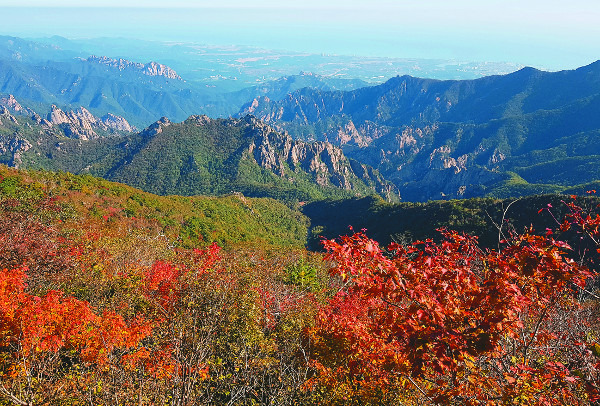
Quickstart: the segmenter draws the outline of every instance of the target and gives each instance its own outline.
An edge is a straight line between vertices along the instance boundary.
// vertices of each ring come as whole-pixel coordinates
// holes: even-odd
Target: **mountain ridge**
[[[191,116],[183,122],[175,123],[164,117],[139,132],[130,134],[107,127],[107,117],[98,120],[84,108],[66,112],[53,105],[46,120],[38,115],[21,115],[18,121],[4,106],[5,116],[0,117],[7,125],[0,125],[0,161],[12,166],[65,171],[73,173],[87,173],[132,185],[157,194],[205,195],[220,195],[236,192],[258,197],[273,197],[290,201],[302,201],[330,197],[347,197],[377,194],[390,201],[399,201],[399,192],[376,171],[364,164],[346,158],[340,149],[324,142],[312,143],[292,140],[288,134],[278,132],[250,115],[241,119],[214,119],[201,115]],[[111,124],[116,127],[124,123],[113,116]],[[113,133],[99,132],[98,126],[114,131]],[[16,98],[6,97],[14,104]]]
[[[502,197],[509,193],[522,193],[511,187],[512,171],[526,176],[526,171],[519,169],[538,162],[517,166],[512,164],[516,159],[546,155],[552,161],[568,155],[563,138],[570,137],[576,146],[589,137],[597,137],[596,130],[600,128],[600,61],[575,70],[546,72],[531,68],[525,68],[510,74],[493,76],[466,81],[447,81],[398,76],[380,85],[351,91],[322,91],[311,89],[299,90],[278,101],[258,97],[241,108],[240,115],[250,112],[278,129],[289,131],[295,139],[324,140],[341,147],[348,156],[375,167],[399,188],[404,198],[411,200],[439,199],[482,196],[491,193]],[[530,190],[544,189],[543,185],[553,183],[550,177],[541,177],[531,184]],[[578,153],[572,150],[569,154],[586,155],[580,147]],[[560,171],[560,162],[556,162],[555,171]],[[549,187],[545,190],[552,193],[556,188]],[[592,181],[591,175],[581,181]],[[522,175],[523,187],[528,181]]]
[[[359,194],[379,193],[389,199],[394,200],[394,188],[378,174],[365,166],[357,163],[352,166],[340,150],[327,143],[309,143],[293,141],[289,135],[277,132],[250,115],[237,120],[212,118],[195,115],[180,123],[172,123],[165,117],[140,133],[138,143],[133,142],[128,146],[120,163],[112,167],[107,173],[108,178],[130,184],[141,184],[147,189],[162,194],[180,193],[187,194],[221,194],[238,191],[251,196],[269,196],[269,188],[280,195],[292,192],[294,188],[305,188],[314,183],[322,188],[349,192],[356,189]],[[154,185],[156,178],[162,178],[161,186]],[[155,162],[155,168],[149,168],[145,162]],[[164,179],[165,173],[169,173],[169,180]],[[311,192],[302,199],[310,199]],[[167,159],[168,154],[174,154]]]
[[[136,71],[148,76],[162,76],[168,79],[182,80],[182,78],[171,68],[165,65],[153,61],[146,63],[137,63],[121,58],[115,59],[104,56],[98,56],[92,55],[85,60],[88,62],[95,63],[111,67],[120,71],[129,70]]]

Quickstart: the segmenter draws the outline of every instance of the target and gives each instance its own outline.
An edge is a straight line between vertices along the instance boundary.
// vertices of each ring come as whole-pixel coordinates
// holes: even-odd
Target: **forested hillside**
[[[250,113],[279,129],[284,129],[297,139],[325,140],[342,147],[347,156],[373,166],[398,187],[405,201],[492,196],[497,197],[511,197],[563,191],[568,188],[598,180],[598,137],[600,126],[600,61],[574,70],[548,73],[528,67],[507,75],[491,76],[474,80],[444,81],[404,76],[393,78],[380,85],[349,91],[323,91],[316,89],[301,89],[278,101],[260,97],[247,104],[240,114]]]
[[[509,227],[495,249],[481,249],[475,238],[447,230],[435,239],[382,246],[362,233],[324,242],[325,256],[302,249],[308,223],[304,216],[270,199],[248,199],[239,195],[217,198],[195,197],[161,197],[89,176],[23,171],[0,166],[0,404],[26,405],[41,404],[280,404],[418,405],[427,404],[554,404],[595,405],[600,399],[600,335],[596,265],[600,223],[594,200],[563,197],[562,203],[550,199],[539,211],[559,221],[537,235]],[[449,211],[456,214],[470,210],[463,202]],[[560,238],[574,235],[572,248]],[[392,213],[395,207],[372,201]]]

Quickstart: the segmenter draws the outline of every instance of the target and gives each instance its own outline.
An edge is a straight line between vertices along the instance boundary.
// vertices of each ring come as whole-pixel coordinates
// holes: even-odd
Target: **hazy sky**
[[[402,57],[449,58],[477,61],[487,60],[513,62],[551,69],[574,68],[600,59],[600,0],[594,0],[295,0],[255,0],[251,1],[229,0],[212,1],[198,0],[104,0],[100,1],[50,0],[0,0],[4,16],[0,33],[11,35],[61,35],[69,37],[122,36],[153,39],[196,41],[202,43],[251,45],[314,52]],[[120,7],[117,11],[93,10],[89,7]],[[27,13],[10,10],[12,6],[29,9]],[[194,8],[184,12],[180,8]],[[63,7],[58,10],[45,7]]]

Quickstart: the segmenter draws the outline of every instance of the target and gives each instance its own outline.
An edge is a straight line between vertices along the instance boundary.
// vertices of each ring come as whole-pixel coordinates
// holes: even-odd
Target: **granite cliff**
[[[150,62],[145,64],[134,62],[121,58],[115,59],[104,56],[97,56],[93,55],[87,58],[87,62],[103,65],[121,71],[127,71],[138,72],[148,76],[161,76],[168,79],[183,80],[172,68],[156,62]]]
[[[82,107],[75,110],[64,111],[55,105],[49,107],[49,112],[43,116],[39,114],[30,107],[25,107],[12,95],[0,96],[0,162],[12,166],[18,167],[31,162],[39,161],[42,156],[48,158],[52,157],[51,149],[60,150],[62,143],[67,139],[72,139],[78,142],[111,137],[118,137],[138,131],[123,118],[110,114],[98,118]],[[28,151],[30,155],[24,163],[22,158]],[[47,164],[40,164],[35,167],[45,167]]]
[[[100,137],[97,131],[107,132],[114,131],[129,133],[134,132],[135,128],[130,125],[124,118],[110,114],[105,115],[101,118],[96,117],[83,107],[71,111],[65,112],[53,104],[51,110],[48,114],[45,123],[48,127],[57,126],[63,130],[66,137],[86,140]]]

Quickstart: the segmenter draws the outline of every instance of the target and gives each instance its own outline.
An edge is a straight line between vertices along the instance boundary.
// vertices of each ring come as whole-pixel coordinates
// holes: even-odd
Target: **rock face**
[[[72,138],[76,138],[85,140],[99,138],[98,134],[94,131],[94,127],[97,128],[108,129],[103,123],[98,121],[88,110],[82,107],[75,111],[71,111],[66,113],[54,105],[51,106],[51,111],[48,115],[47,120],[54,126],[60,126],[64,131],[66,136]]]
[[[317,184],[324,186],[331,184],[344,189],[351,189],[351,184],[346,176],[351,169],[348,161],[341,150],[326,142],[319,142],[309,143],[301,141],[295,141],[287,134],[278,132],[256,120],[251,119],[249,124],[253,127],[252,135],[253,139],[248,150],[260,166],[275,172],[284,177],[286,163],[293,172],[296,168],[300,168],[304,171],[315,175]]]
[[[114,130],[118,131],[131,133],[137,131],[135,127],[130,125],[123,117],[118,116],[108,113],[100,119],[103,124],[107,127]]]
[[[163,117],[157,121],[149,126],[140,133],[141,137],[149,138],[161,133],[162,133],[164,128],[171,125],[171,121],[167,117]]]
[[[7,108],[3,106],[0,106],[0,125],[2,125],[7,122],[11,122],[17,124],[19,124],[18,123],[17,119],[13,116]]]
[[[122,71],[129,70],[127,71],[137,72],[149,76],[160,76],[168,79],[183,80],[174,70],[169,67],[156,62],[150,62],[146,64],[133,62],[125,59],[114,59],[103,56],[98,56],[92,55],[86,61],[103,65]]]
[[[33,146],[29,141],[22,137],[19,131],[13,131],[11,127],[8,132],[0,131],[0,156],[5,156],[9,157],[7,164],[18,168],[22,163],[21,154],[28,151]],[[17,118],[13,116],[7,108],[2,105],[0,108],[0,129],[12,125],[18,126],[19,124]]]
[[[251,141],[247,151],[261,167],[269,170],[294,182],[294,173],[303,172],[312,175],[319,186],[333,186],[337,188],[348,190],[354,190],[359,183],[364,183],[374,191],[390,201],[398,201],[400,196],[397,189],[369,166],[347,158],[341,148],[333,146],[330,142],[314,142],[294,141],[289,134],[276,131],[271,127],[251,116],[247,116],[244,120],[251,129],[250,133]]]
[[[136,129],[132,126],[123,118],[109,114],[100,119],[91,114],[88,110],[82,107],[76,110],[67,112],[66,113],[56,106],[52,104],[50,113],[48,113],[47,120],[43,123],[51,127],[56,126],[61,128],[67,137],[85,140],[94,139],[100,137],[96,131],[101,130],[103,131],[116,130],[124,132],[132,132]]]
[[[8,135],[0,134],[0,156],[4,155],[8,155],[10,158],[7,164],[14,167],[19,168],[22,163],[21,154],[28,151],[32,147],[31,143],[17,134],[13,135]]]

